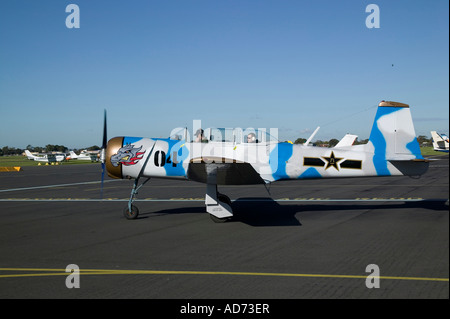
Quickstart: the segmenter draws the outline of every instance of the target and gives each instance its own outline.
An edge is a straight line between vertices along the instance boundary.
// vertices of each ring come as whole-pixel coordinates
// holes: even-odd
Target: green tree
[[[67,147],[66,147],[62,145],[57,145],[47,144],[45,148],[45,152],[49,153],[52,152],[60,152],[62,153],[67,152]]]
[[[297,138],[294,143],[295,144],[304,144],[306,141],[306,139],[304,138]]]
[[[432,139],[427,137],[428,136],[420,135],[417,138],[417,140],[420,146],[425,145],[431,145],[432,143]]]
[[[333,147],[337,145],[339,142],[339,140],[332,138],[334,139],[332,139],[328,142],[329,146],[329,147]]]

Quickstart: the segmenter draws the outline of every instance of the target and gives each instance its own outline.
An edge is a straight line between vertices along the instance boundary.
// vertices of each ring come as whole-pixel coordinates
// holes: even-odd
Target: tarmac
[[[24,167],[21,172],[0,172],[0,299],[62,299],[121,298],[128,299],[293,299],[449,299],[449,156],[444,155],[431,162],[430,169],[421,178],[393,177],[289,181],[278,182],[268,186],[219,186],[219,191],[230,196],[236,217],[227,223],[214,223],[205,211],[204,200],[206,186],[197,182],[152,179],[140,190],[136,204],[140,210],[139,219],[128,220],[121,214],[130,195],[133,181],[106,179],[102,191],[100,164]],[[81,275],[77,277],[69,271],[78,267]]]

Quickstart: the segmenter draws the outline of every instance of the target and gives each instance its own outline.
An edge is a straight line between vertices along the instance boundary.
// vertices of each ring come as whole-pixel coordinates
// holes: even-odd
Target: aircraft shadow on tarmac
[[[301,226],[301,224],[298,220],[295,215],[302,210],[302,205],[282,205],[270,198],[239,198],[232,202],[233,216],[227,223],[240,222],[245,223],[251,226]],[[207,214],[204,205],[200,206],[167,209],[149,213],[141,213],[137,219],[175,214],[198,213]]]
[[[325,204],[316,203],[312,204],[297,203],[299,204],[285,203],[281,204],[271,198],[266,197],[262,198],[240,198],[232,202],[232,206],[234,215],[227,223],[240,222],[257,227],[266,226],[302,226],[300,220],[302,212],[344,211],[369,210],[404,209],[403,208],[433,210],[431,211],[449,210],[448,201],[444,200],[427,200],[407,202],[381,203],[340,203],[336,206],[332,201]],[[205,207],[203,206],[166,209],[155,212],[143,213],[138,218],[142,218],[155,217],[165,215],[195,213],[205,213]]]

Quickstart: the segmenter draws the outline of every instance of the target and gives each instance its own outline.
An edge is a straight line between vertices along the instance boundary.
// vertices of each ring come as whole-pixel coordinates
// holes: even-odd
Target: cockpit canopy
[[[278,130],[273,128],[269,130],[265,129],[261,129],[248,128],[244,129],[240,128],[207,128],[202,131],[203,135],[199,138],[200,129],[195,132],[191,135],[187,128],[178,128],[173,130],[170,139],[179,140],[185,140],[191,142],[218,143],[231,143],[235,144],[248,143],[276,143],[279,141],[276,137],[278,134]]]

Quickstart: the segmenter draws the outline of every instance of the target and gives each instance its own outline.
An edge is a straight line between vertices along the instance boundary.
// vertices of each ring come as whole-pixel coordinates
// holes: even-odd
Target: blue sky
[[[0,5],[0,146],[22,147],[58,144],[74,149],[101,143],[103,108],[108,110],[108,137],[129,136],[166,137],[174,127],[188,126],[192,130],[193,120],[201,120],[204,127],[278,128],[280,139],[307,138],[317,126],[321,126],[317,139],[341,138],[345,133],[357,134],[361,139],[368,138],[379,100],[391,100],[410,104],[417,135],[430,135],[431,130],[448,133],[449,107],[449,4],[447,0],[383,1],[331,0],[327,1],[209,0],[148,1],[52,0],[41,1],[3,0]],[[80,11],[80,29],[66,28],[66,6],[71,3],[78,4]],[[364,11],[371,2],[380,7],[380,28],[367,29],[365,22],[368,14]]]

